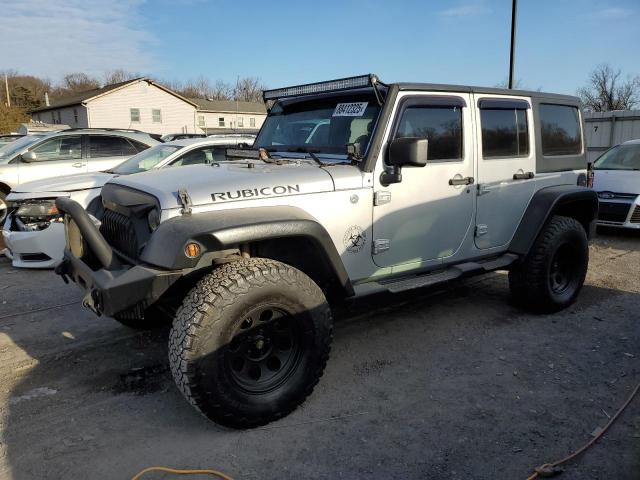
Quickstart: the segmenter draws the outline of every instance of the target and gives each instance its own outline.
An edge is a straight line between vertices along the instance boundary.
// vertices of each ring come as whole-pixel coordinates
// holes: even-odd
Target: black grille
[[[100,228],[100,232],[111,246],[123,254],[131,258],[136,259],[138,255],[138,242],[134,226],[130,218],[126,216],[111,210],[105,209]]]
[[[603,221],[621,223],[625,222],[631,206],[631,204],[627,203],[606,202],[600,201],[599,204],[599,212],[598,216],[599,220]]]
[[[631,217],[630,220],[631,223],[640,223],[640,205],[635,207],[634,212],[633,212]]]

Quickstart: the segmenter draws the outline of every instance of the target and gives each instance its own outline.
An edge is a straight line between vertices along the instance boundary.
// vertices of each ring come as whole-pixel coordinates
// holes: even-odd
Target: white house
[[[179,133],[217,133],[231,130],[243,132],[257,131],[266,117],[266,109],[262,103],[227,101],[211,101],[199,99],[188,99],[169,89],[147,78],[138,78],[92,90],[81,92],[36,109],[31,112],[33,121],[67,125],[73,128],[111,128],[134,129],[156,134]]]
[[[266,118],[267,111],[263,103],[241,101],[211,100],[192,98],[188,99],[197,105],[197,126],[208,134],[217,133],[223,133],[231,129],[235,131],[257,132]]]

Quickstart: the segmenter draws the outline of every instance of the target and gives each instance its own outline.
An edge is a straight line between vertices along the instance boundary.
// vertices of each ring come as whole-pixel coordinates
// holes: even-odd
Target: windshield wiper
[[[316,154],[315,151],[319,152],[319,149],[310,149],[302,147],[295,148],[290,148],[286,150],[287,152],[298,153],[304,153],[308,155],[312,159],[321,167],[328,166],[329,164],[322,162]]]

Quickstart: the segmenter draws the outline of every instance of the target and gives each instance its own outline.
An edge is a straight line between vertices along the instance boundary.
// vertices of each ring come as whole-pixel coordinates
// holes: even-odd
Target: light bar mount
[[[263,91],[263,101],[275,100],[283,98],[341,91],[360,88],[373,87],[378,98],[379,93],[376,87],[378,84],[384,85],[375,74],[368,74],[359,76],[349,77],[327,81],[286,87]]]

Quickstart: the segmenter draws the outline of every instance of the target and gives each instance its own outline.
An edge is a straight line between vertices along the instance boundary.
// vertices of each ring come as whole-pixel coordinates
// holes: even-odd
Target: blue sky
[[[418,81],[483,85],[494,85],[507,79],[511,0],[420,1],[416,0],[328,0],[311,2],[299,0],[109,0],[0,0],[3,19],[0,31],[0,68],[49,77],[54,81],[67,71],[84,71],[98,76],[108,69],[122,68],[167,79],[186,79],[201,76],[232,82],[239,76],[259,76],[269,87],[274,87],[370,72],[377,73],[384,81]],[[605,61],[633,76],[640,75],[640,3],[636,0],[519,0],[516,72],[523,86],[570,94],[584,84],[590,69]]]

